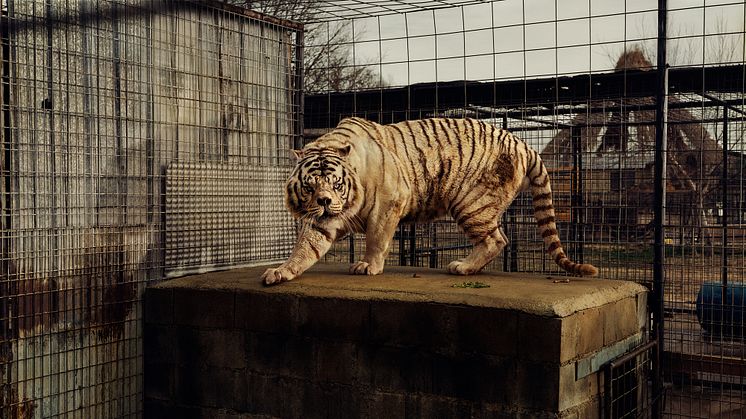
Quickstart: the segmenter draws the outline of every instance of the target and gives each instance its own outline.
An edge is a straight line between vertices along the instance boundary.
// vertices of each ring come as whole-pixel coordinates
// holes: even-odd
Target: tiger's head
[[[286,205],[296,218],[307,218],[312,221],[320,221],[342,215],[347,209],[351,208],[361,188],[358,180],[354,171],[348,164],[346,159],[351,149],[350,144],[338,148],[326,147],[308,147],[298,151],[294,151],[297,161],[296,165],[286,185]]]

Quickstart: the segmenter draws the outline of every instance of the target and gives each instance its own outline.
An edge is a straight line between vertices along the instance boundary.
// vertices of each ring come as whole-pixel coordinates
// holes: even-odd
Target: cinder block
[[[175,326],[169,325],[165,325],[145,323],[143,327],[143,350],[144,358],[153,363],[164,362],[174,363],[178,348],[178,345]]]
[[[637,305],[638,326],[641,331],[648,331],[650,326],[650,314],[647,308],[648,300],[648,294],[644,293],[636,295]]]
[[[516,375],[513,384],[516,388],[513,403],[515,407],[558,412],[559,400],[561,396],[559,392],[559,370],[558,365],[551,363],[535,362],[524,360],[516,363]]]
[[[415,394],[407,396],[406,405],[405,418],[467,418],[471,417],[472,404],[459,399],[436,395],[426,394]]]
[[[602,405],[600,397],[595,397],[580,405],[562,412],[558,417],[561,419],[594,419],[603,417]]]
[[[595,395],[591,393],[591,386],[592,382],[598,380],[598,374],[591,374],[576,380],[576,376],[575,363],[569,363],[560,367],[559,376],[559,394],[561,394],[559,401],[559,411],[564,411],[573,407],[586,403]]]
[[[240,293],[236,294],[235,328],[261,332],[284,334],[292,334],[297,333],[298,299],[297,295],[287,294],[267,293],[259,292],[255,293]]]
[[[193,289],[177,288],[173,290],[174,296],[174,324],[201,327],[226,328],[234,328],[234,309],[235,295],[233,291],[218,290],[212,289]]]
[[[567,317],[562,320],[562,347],[561,354],[559,358],[560,363],[566,362],[596,351],[603,347],[603,341],[604,335],[603,331],[605,314],[599,308],[593,307],[577,312],[572,315]]]
[[[244,374],[238,371],[225,368],[198,368],[181,366],[175,369],[175,390],[174,399],[177,404],[184,406],[191,406],[225,408],[233,409],[247,405],[246,393],[247,381]]]
[[[559,364],[561,350],[562,328],[562,319],[554,317],[548,317],[518,312],[518,358],[523,360],[532,361],[549,362]]]
[[[175,365],[171,363],[159,362],[152,362],[146,358],[143,371],[144,377],[144,396],[149,399],[166,400],[172,400],[174,387],[174,378]]]
[[[366,345],[360,347],[357,358],[359,363],[358,367],[359,379],[362,386],[369,386],[376,391],[389,392],[400,392],[404,393],[417,392],[431,393],[433,388],[433,356],[425,351],[419,351],[408,348],[398,348],[375,345]]]
[[[639,331],[638,307],[636,298],[629,297],[624,299],[608,304],[609,307],[602,307],[603,317],[604,345],[609,345],[632,335]]]
[[[301,335],[341,340],[349,340],[360,341],[367,340],[369,336],[370,318],[370,302],[365,300],[333,298],[321,298],[310,297],[299,300],[298,317],[298,330]]]
[[[198,411],[199,416],[191,416],[197,419],[197,417],[207,419],[281,419],[279,417],[260,414],[252,414],[244,413],[228,409],[216,408],[203,408]]]
[[[457,398],[479,402],[490,402],[511,403],[515,396],[515,388],[514,383],[516,372],[516,359],[489,357],[477,355],[463,355],[456,357],[436,355],[433,360],[433,393],[444,396]]]
[[[368,393],[365,399],[364,408],[361,412],[360,417],[364,419],[402,418],[405,418],[406,406],[406,398],[404,394],[400,393],[395,393],[377,392]]]
[[[371,306],[371,341],[376,344],[395,346],[425,347],[435,349],[448,349],[457,343],[454,321],[454,307],[440,304],[431,304],[427,303],[415,304],[399,301],[372,301]]]
[[[341,384],[352,385],[357,379],[358,375],[358,349],[356,344],[349,342],[325,341],[317,341],[314,346],[316,351],[315,358],[316,373],[312,378],[316,381],[323,381]]]
[[[514,311],[501,310],[481,307],[466,306],[462,307],[454,307],[456,336],[452,343],[457,346],[457,351],[463,353],[476,353],[500,356],[517,356],[519,346],[518,323],[518,313]]]
[[[326,418],[331,419],[347,419],[361,417],[361,410],[364,405],[364,398],[361,390],[346,385],[332,384],[324,387],[324,400],[326,400]]]
[[[146,289],[144,299],[144,323],[151,324],[172,324],[174,319],[173,312],[173,290],[169,288],[160,288],[150,287]]]
[[[303,401],[301,410],[303,419],[326,419],[326,412],[329,401],[327,400],[328,394],[322,386],[317,382],[305,381],[303,382],[304,388],[302,392],[303,397],[302,398]]]
[[[263,333],[250,333],[246,332],[245,338],[247,350],[248,370],[255,373],[266,375],[274,375],[309,379],[316,373],[315,360],[315,339],[299,336],[279,335]]]
[[[220,329],[216,330],[200,330],[198,336],[198,344],[201,349],[202,356],[204,364],[209,367],[214,367],[236,369],[243,369],[247,368],[248,362],[248,353],[247,342],[244,331]]]
[[[191,407],[178,405],[170,402],[152,399],[145,397],[143,409],[144,407],[143,417],[147,419],[180,418],[195,418],[202,417],[199,407]]]
[[[245,390],[248,398],[247,413],[265,415],[283,418],[294,418],[313,417],[306,403],[311,401],[323,404],[325,400],[320,393],[310,398],[306,397],[306,387],[309,382],[298,379],[273,375],[265,375],[252,373],[247,375],[247,386]],[[319,406],[318,412],[324,412],[323,408]],[[309,416],[303,416],[306,412]]]

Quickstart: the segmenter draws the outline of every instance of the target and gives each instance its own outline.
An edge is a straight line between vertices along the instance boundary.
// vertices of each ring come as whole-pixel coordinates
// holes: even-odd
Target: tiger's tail
[[[533,198],[534,214],[547,252],[560,267],[569,273],[584,276],[594,276],[598,275],[598,269],[590,264],[575,263],[566,256],[560,241],[555,220],[555,212],[552,202],[552,194],[548,172],[538,153],[534,150],[529,149],[527,176],[531,193]]]

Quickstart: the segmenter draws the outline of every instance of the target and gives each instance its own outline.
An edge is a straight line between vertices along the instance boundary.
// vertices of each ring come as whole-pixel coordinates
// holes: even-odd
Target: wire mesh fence
[[[744,389],[745,346],[743,341],[744,315],[744,162],[745,10],[743,1],[659,1],[667,7],[666,66],[658,66],[659,3],[638,1],[553,1],[508,0],[482,3],[455,2],[449,7],[355,15],[341,7],[331,12],[346,15],[344,21],[329,15],[329,1],[322,18],[309,19],[322,35],[308,37],[307,50],[333,56],[330,45],[341,39],[350,61],[316,60],[320,73],[345,74],[330,70],[341,65],[359,74],[368,69],[368,78],[349,85],[328,76],[316,94],[305,96],[305,139],[321,136],[345,116],[360,116],[382,123],[430,117],[469,117],[509,129],[540,151],[552,178],[559,234],[570,257],[600,267],[602,277],[637,281],[663,293],[662,314],[650,326],[663,331],[663,341],[636,358],[633,370],[656,367],[668,390],[646,388],[645,400],[660,402],[666,417],[742,417],[746,412]],[[468,253],[470,244],[449,220],[400,227],[387,263],[440,268]],[[545,254],[529,198],[522,195],[505,215],[503,224],[510,243],[488,270],[562,274]],[[640,398],[622,397],[604,413],[616,418],[656,415]],[[355,236],[336,245],[329,260],[359,259],[365,243]],[[667,143],[657,142],[656,129],[664,122]],[[654,287],[655,271],[662,272],[662,286]],[[667,89],[658,88],[659,76],[667,75]],[[656,206],[656,185],[666,200]],[[665,219],[656,220],[656,208],[664,208]],[[657,103],[665,103],[667,110],[657,115]],[[621,393],[637,391],[645,387],[637,384]],[[656,168],[664,168],[661,179],[656,179]],[[342,30],[350,34],[346,39],[335,34]],[[656,232],[663,233],[657,246]]]
[[[211,270],[286,258],[294,239],[294,226],[278,194],[290,169],[289,150],[300,135],[301,96],[300,83],[302,26],[214,2],[12,0],[2,3],[2,185],[2,243],[0,283],[0,372],[2,376],[1,417],[137,417],[142,415],[142,291],[148,282],[197,270]]]
[[[0,256],[0,360],[2,417],[91,417],[136,416],[142,414],[141,294],[146,282],[191,272],[279,260],[286,256],[294,240],[294,226],[282,204],[282,185],[290,167],[289,148],[300,145],[302,127],[307,141],[331,129],[342,117],[356,115],[384,123],[428,117],[470,117],[510,129],[540,152],[552,177],[559,234],[571,258],[600,266],[603,277],[638,281],[653,288],[654,272],[661,268],[664,318],[654,325],[664,331],[663,339],[607,371],[606,414],[614,417],[653,416],[650,403],[661,400],[667,417],[707,418],[744,416],[744,260],[746,256],[744,193],[745,8],[743,1],[668,0],[668,90],[660,91],[656,78],[665,71],[656,63],[659,11],[655,3],[635,0],[374,1],[297,3],[281,0],[248,2],[252,8],[308,22],[306,30],[294,23],[218,3],[109,0],[7,0],[0,16],[2,120],[2,246]],[[451,221],[400,226],[387,263],[438,268],[469,253],[470,244]],[[511,244],[487,269],[560,275],[537,237],[531,200],[522,195],[502,220]],[[326,259],[345,262],[359,258],[365,248],[360,236],[338,241]],[[666,98],[667,146],[656,143],[656,93]],[[656,221],[655,186],[665,191],[665,219]],[[651,369],[667,382],[666,398],[654,385]],[[665,166],[664,179],[656,181],[655,170]],[[655,160],[664,151],[665,165]]]

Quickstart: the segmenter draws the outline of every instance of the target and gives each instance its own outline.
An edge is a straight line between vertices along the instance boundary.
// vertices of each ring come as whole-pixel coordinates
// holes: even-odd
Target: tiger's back
[[[533,151],[509,132],[477,120],[434,118],[430,119],[403,122],[385,126],[389,135],[388,144],[399,156],[404,155],[407,163],[403,165],[412,180],[413,193],[410,218],[422,221],[431,220],[433,216],[440,216],[451,213],[457,217],[483,188],[489,188],[512,200],[522,184],[521,180],[525,174],[525,164],[520,164],[522,158]]]

